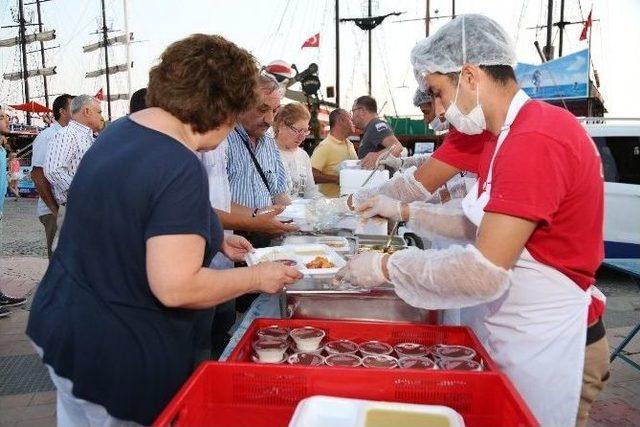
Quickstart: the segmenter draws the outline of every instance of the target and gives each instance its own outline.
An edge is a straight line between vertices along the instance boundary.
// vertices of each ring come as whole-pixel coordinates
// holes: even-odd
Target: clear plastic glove
[[[404,168],[416,167],[416,168],[420,166],[430,158],[430,155],[413,155],[415,156],[403,157],[387,157],[386,159],[380,160],[379,164],[392,168],[396,170]]]
[[[371,288],[379,286],[388,282],[383,273],[382,268],[382,260],[385,254],[377,252],[371,251],[353,256],[349,261],[346,266],[340,269],[336,274],[334,281],[339,284],[345,281],[353,285],[367,288]]]
[[[416,155],[408,157],[404,157],[403,159],[403,163],[402,167],[405,168],[415,167],[417,168],[419,167],[428,160],[432,156],[429,154],[425,154],[421,155]]]
[[[425,309],[446,309],[467,307],[492,301],[500,297],[508,288],[512,272],[495,265],[487,259],[472,245],[461,246],[454,245],[442,250],[420,250],[413,247],[397,252],[390,256],[387,266],[390,280],[394,285],[396,294],[410,305]]]
[[[357,207],[357,211],[365,218],[370,218],[375,216],[379,216],[397,221],[402,221],[401,202],[384,195],[377,195],[362,203]]]
[[[462,209],[460,199],[456,199],[444,204],[436,204],[421,202],[414,202],[409,204],[409,217],[406,226],[414,232],[430,240],[439,237],[443,237],[451,239],[474,241],[476,235],[477,227],[467,219]]]
[[[382,159],[379,161],[379,165],[387,167],[392,169],[397,170],[401,168],[403,164],[403,157],[399,157],[389,156],[386,158]]]
[[[396,174],[392,179],[377,187],[363,189],[352,195],[352,205],[357,208],[360,204],[374,196],[380,194],[388,196],[405,203],[412,202],[418,200],[425,201],[432,197],[432,193],[427,190],[421,183],[416,180],[414,174],[417,168],[413,167],[408,169],[401,174]]]

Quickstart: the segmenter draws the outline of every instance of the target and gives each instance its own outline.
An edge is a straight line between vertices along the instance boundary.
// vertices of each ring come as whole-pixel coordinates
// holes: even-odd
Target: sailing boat
[[[56,66],[46,66],[45,50],[51,49],[45,47],[45,43],[54,40],[56,36],[55,30],[44,30],[40,5],[42,0],[37,0],[27,5],[36,5],[38,23],[32,23],[32,15],[27,19],[23,0],[17,0],[17,8],[11,10],[15,25],[9,25],[4,28],[17,28],[19,33],[15,36],[10,38],[0,40],[0,48],[12,48],[19,47],[21,55],[21,69],[3,74],[3,79],[10,81],[22,81],[23,91],[23,98],[24,104],[29,104],[35,98],[40,98],[41,96],[31,96],[29,78],[42,77],[43,82],[45,106],[48,108],[49,104],[49,98],[47,81],[47,77],[51,76],[56,74]],[[38,68],[32,69],[29,65],[30,54],[38,52],[37,51],[29,52],[26,47],[34,43],[40,43],[40,50],[39,48],[41,63]],[[27,125],[31,125],[31,114],[26,110],[26,119]],[[38,30],[31,34],[27,33],[28,27],[37,26]]]

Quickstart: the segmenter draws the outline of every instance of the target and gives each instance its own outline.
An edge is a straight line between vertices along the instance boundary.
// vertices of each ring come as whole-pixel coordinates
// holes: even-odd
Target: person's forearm
[[[250,292],[258,291],[258,281],[253,271],[249,268],[237,268],[225,270],[216,270],[203,267],[189,279],[184,281],[184,286],[176,286],[173,294],[165,295],[161,301],[164,305],[177,308],[200,309],[209,308]]]
[[[322,183],[334,183],[338,184],[339,182],[339,176],[336,175],[326,174],[314,168],[313,171],[313,177],[315,181],[315,183],[319,184]]]
[[[228,230],[243,231],[259,231],[260,229],[259,225],[255,218],[251,216],[251,211],[245,214],[243,210],[236,211],[232,206],[232,213],[216,210],[216,211],[224,229]]]
[[[44,175],[43,167],[34,167],[31,172],[31,176],[40,197],[47,206],[52,212],[52,213],[56,214],[58,210],[58,205],[52,192],[50,183],[49,182]]]
[[[246,206],[231,202],[231,213],[235,215],[241,215],[249,217],[253,215],[254,209],[250,208]]]

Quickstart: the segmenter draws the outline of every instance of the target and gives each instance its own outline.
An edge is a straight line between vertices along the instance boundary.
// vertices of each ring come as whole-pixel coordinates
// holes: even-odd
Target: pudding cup
[[[325,335],[324,330],[309,326],[293,329],[290,333],[291,338],[293,339],[296,345],[296,349],[300,352],[312,352],[316,351],[320,348],[320,344]]]
[[[260,362],[265,363],[280,363],[284,358],[285,352],[289,347],[289,343],[285,340],[277,338],[266,337],[259,339],[253,343],[253,348],[257,355]]]

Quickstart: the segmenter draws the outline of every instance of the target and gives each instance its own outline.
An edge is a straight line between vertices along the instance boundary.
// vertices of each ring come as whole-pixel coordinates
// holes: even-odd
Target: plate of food
[[[346,265],[346,261],[333,249],[326,245],[322,244],[308,244],[306,245],[292,245],[291,247],[294,254],[302,263],[300,270],[303,274],[313,276],[334,275],[342,267]]]
[[[316,276],[333,275],[342,267],[346,265],[346,261],[334,250],[327,245],[319,244],[301,244],[299,245],[286,245],[257,249],[247,256],[246,260],[248,265],[255,265],[264,262],[277,262],[297,268],[303,275]]]

